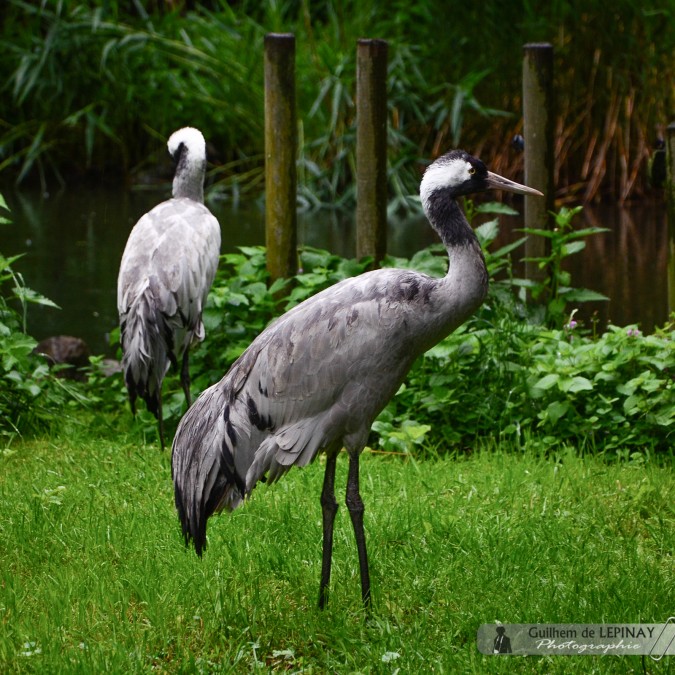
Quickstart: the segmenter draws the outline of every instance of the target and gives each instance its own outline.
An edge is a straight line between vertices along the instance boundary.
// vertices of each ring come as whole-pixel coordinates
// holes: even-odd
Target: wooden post
[[[668,316],[671,312],[675,312],[675,121],[667,127],[667,181],[666,185],[667,193],[668,238],[667,281]]]
[[[297,177],[296,173],[297,131],[295,92],[295,38],[293,34],[270,34],[265,35],[264,79],[265,83],[265,167],[267,268],[272,280],[291,277],[297,272],[297,218],[296,203]]]
[[[553,219],[550,213],[554,208],[554,123],[555,117],[553,79],[553,46],[547,43],[533,43],[524,45],[523,76],[524,155],[524,170],[525,184],[544,192],[544,197],[525,196],[524,220],[525,228],[548,229],[552,227]],[[525,258],[542,258],[548,255],[548,240],[542,236],[529,235],[525,245]],[[541,280],[546,276],[546,269],[539,269],[537,263],[526,262],[525,274],[528,279]]]
[[[356,228],[356,258],[373,257],[376,266],[386,255],[387,205],[387,71],[388,45],[386,41],[373,39],[359,39],[357,46],[357,137],[356,160],[357,187]]]

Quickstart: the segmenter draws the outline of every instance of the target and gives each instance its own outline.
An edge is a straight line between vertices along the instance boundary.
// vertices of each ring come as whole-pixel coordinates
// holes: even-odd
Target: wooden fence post
[[[524,221],[526,228],[551,229],[553,220],[550,211],[554,210],[554,124],[555,118],[553,76],[553,46],[547,43],[532,43],[524,45],[523,74],[524,156],[524,170],[525,184],[544,192],[544,198],[525,196]],[[548,240],[542,236],[529,235],[525,245],[525,258],[541,258],[548,255]],[[525,272],[526,278],[533,280],[542,280],[546,275],[546,269],[539,269],[538,264],[533,262],[526,262]]]
[[[668,246],[667,273],[667,288],[668,316],[671,312],[675,312],[675,121],[667,127],[667,180],[666,184],[667,194]]]
[[[386,256],[387,208],[387,71],[388,47],[386,40],[360,39],[357,45],[357,136],[356,159],[357,188],[356,227],[356,258],[372,256],[376,265]]]
[[[297,272],[297,216],[296,203],[297,181],[296,165],[297,147],[297,130],[295,88],[295,38],[293,34],[278,34],[270,33],[265,36],[264,80],[265,84],[265,168],[267,268],[272,280],[292,277]]]

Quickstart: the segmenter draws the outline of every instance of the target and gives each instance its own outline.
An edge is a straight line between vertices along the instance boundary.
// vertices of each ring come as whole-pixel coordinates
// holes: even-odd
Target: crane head
[[[206,148],[204,136],[198,129],[190,127],[185,127],[178,130],[171,135],[167,143],[168,151],[175,161],[179,162],[182,155],[187,151],[187,154],[191,154],[197,157],[206,157]]]
[[[173,133],[167,143],[168,149],[176,164],[175,174],[173,184],[173,197],[187,197],[203,203],[204,199],[203,186],[206,167],[206,146],[204,137],[200,131],[191,127],[185,127]]]
[[[490,171],[481,160],[462,150],[453,150],[436,159],[425,171],[420,188],[420,193],[423,204],[427,204],[432,194],[443,191],[448,197],[453,198],[464,195],[481,192],[490,189],[498,189],[516,193],[543,196],[540,191],[512,181]]]

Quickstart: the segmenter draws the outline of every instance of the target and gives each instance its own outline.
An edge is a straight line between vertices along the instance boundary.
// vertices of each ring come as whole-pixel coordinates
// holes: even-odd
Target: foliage
[[[595,232],[588,229],[575,230],[570,222],[576,210],[564,210],[556,217],[560,229],[550,236],[553,244],[546,269],[553,273],[536,287],[512,276],[509,259],[525,238],[494,251],[489,251],[500,230],[495,219],[475,228],[484,246],[491,284],[488,300],[469,321],[416,362],[404,385],[374,424],[372,443],[389,451],[421,453],[431,445],[441,452],[473,445],[477,438],[507,439],[526,444],[535,441],[551,448],[570,442],[591,451],[622,451],[647,447],[663,450],[672,445],[675,428],[674,384],[675,362],[675,327],[667,326],[650,336],[642,336],[637,329],[612,327],[600,336],[588,332],[573,319],[577,304],[599,296],[585,289],[574,289],[560,264],[565,257],[580,251],[584,239]],[[310,295],[346,277],[363,272],[368,261],[346,260],[319,249],[300,251],[300,272],[292,282],[277,282],[269,288],[263,248],[250,247],[224,257],[204,317],[208,339],[192,355],[195,387],[200,391],[221,378],[232,363],[274,317]],[[448,259],[442,246],[436,244],[415,254],[410,260],[388,257],[384,265],[410,268],[438,277],[445,273]],[[531,290],[545,289],[549,293],[544,325],[541,305],[519,298],[512,290],[527,286]],[[172,385],[174,422],[181,414],[182,394],[175,378]],[[504,205],[487,204],[477,208],[469,202],[467,212],[472,218],[476,212],[505,211]]]
[[[262,73],[258,73],[257,53],[241,49],[242,44],[260,43],[260,30],[248,20],[238,21],[226,10],[216,15],[206,11],[193,15],[186,26],[177,14],[153,18],[144,13],[129,23],[110,14],[110,6],[90,7],[83,3],[67,2],[28,3],[21,0],[11,0],[7,28],[3,42],[14,70],[6,71],[7,86],[12,88],[3,99],[9,106],[0,116],[6,124],[0,168],[18,168],[17,181],[33,171],[38,173],[44,185],[49,170],[81,173],[87,169],[140,170],[158,145],[155,140],[186,124],[201,125],[210,140],[217,141],[222,174],[232,162],[240,172],[248,168],[246,153],[237,153],[239,145],[253,152],[262,128]],[[260,170],[248,179],[259,180]]]
[[[323,612],[316,607],[321,553],[321,462],[290,473],[272,486],[260,485],[242,507],[209,521],[209,546],[202,559],[184,548],[173,504],[170,457],[119,425],[119,419],[86,413],[48,440],[15,441],[0,453],[0,668],[6,673],[104,673],[395,672],[504,673],[514,665],[476,651],[476,632],[479,624],[496,622],[660,622],[672,612],[673,576],[668,564],[673,547],[675,497],[671,466],[647,455],[615,462],[562,450],[548,458],[509,446],[423,462],[365,452],[360,462],[373,590],[373,613],[368,621],[363,615],[358,584],[358,565],[351,524],[345,507],[337,512],[330,602]],[[620,671],[643,671],[641,657],[555,657],[519,659],[518,672],[557,674],[607,672],[610,658]],[[338,461],[337,487],[345,485],[346,459]]]
[[[569,442],[585,450],[600,452],[635,452],[649,448],[665,451],[672,447],[675,431],[675,377],[675,328],[670,326],[651,336],[642,336],[637,329],[612,327],[596,339],[585,336],[575,329],[545,329],[503,316],[497,319],[476,318],[426,354],[414,366],[405,385],[381,415],[378,424],[386,423],[394,430],[404,423],[423,427],[429,431],[424,440],[439,448],[472,446],[479,437],[513,440],[524,445],[533,443],[552,449]]]
[[[555,215],[555,227],[550,229],[522,228],[528,236],[543,237],[547,245],[548,253],[539,258],[525,258],[526,261],[535,262],[544,273],[543,278],[539,280],[514,279],[513,284],[530,291],[533,299],[543,310],[542,322],[550,326],[561,326],[566,315],[567,307],[572,303],[608,300],[606,296],[588,289],[571,287],[571,274],[563,269],[563,261],[568,257],[582,251],[586,245],[585,238],[609,230],[599,227],[589,227],[575,231],[572,221],[575,215],[581,211],[581,206],[571,209],[563,206]]]
[[[9,436],[29,430],[43,428],[58,418],[58,414],[72,394],[72,388],[52,375],[46,362],[33,353],[37,343],[27,332],[27,314],[29,302],[55,307],[54,303],[26,286],[20,274],[14,272],[11,266],[20,256],[6,258],[0,253],[0,435]]]
[[[31,303],[59,309],[55,303],[26,285],[21,274],[13,270],[12,266],[22,255],[17,255],[7,258],[0,252],[0,436],[11,438],[16,435],[29,434],[47,429],[61,417],[69,405],[86,405],[89,399],[76,384],[58,378],[58,364],[50,370],[46,360],[35,352],[38,342],[28,333],[28,311]],[[4,197],[0,193],[0,227],[11,225],[11,218]]]
[[[573,228],[572,217],[576,211],[564,209],[557,215],[558,230],[550,235],[552,253],[543,260],[548,276],[536,286],[513,277],[510,260],[525,238],[492,251],[500,227],[494,219],[475,228],[485,250],[491,282],[488,300],[470,320],[416,362],[402,388],[374,423],[371,444],[391,452],[423,454],[433,448],[440,453],[472,446],[479,437],[552,448],[568,443],[597,452],[630,452],[645,449],[665,450],[673,443],[674,415],[675,332],[672,324],[646,337],[635,328],[610,327],[602,336],[586,329],[574,319],[578,303],[598,297],[590,291],[574,288],[560,262],[578,251],[594,230]],[[353,261],[311,247],[299,251],[299,274],[293,279],[269,284],[263,247],[244,247],[237,253],[224,255],[205,310],[206,341],[191,352],[192,392],[198,393],[220,379],[240,354],[274,317],[322,289],[365,270],[370,260]],[[5,401],[20,401],[6,420],[32,409],[46,413],[44,390],[54,393],[44,368],[31,372],[37,366],[30,354],[35,342],[25,335],[19,315],[4,309],[5,380],[36,398],[31,406],[8,394]],[[128,416],[125,389],[120,375],[106,376],[101,363],[94,363],[87,385],[76,388],[78,400],[70,404]],[[448,259],[442,246],[436,244],[415,254],[411,259],[387,258],[384,265],[411,268],[438,277],[445,273]],[[165,420],[169,431],[178,422],[186,407],[177,375],[167,377],[164,387]],[[147,411],[140,410],[136,424],[148,438],[154,438],[157,423]],[[509,211],[504,205],[485,204],[478,207],[468,201],[467,214]],[[546,294],[546,304],[528,302],[523,291]],[[16,290],[25,303],[32,294]],[[63,408],[63,400],[52,408],[55,414]]]
[[[419,157],[432,157],[460,142],[484,158],[495,171],[511,176],[522,168],[522,157],[507,141],[522,130],[520,81],[523,43],[549,41],[556,49],[554,90],[560,92],[556,122],[556,186],[588,201],[609,194],[621,201],[649,190],[644,168],[655,136],[663,135],[671,94],[667,82],[675,31],[670,8],[650,9],[633,0],[623,0],[612,7],[611,30],[597,32],[595,26],[606,19],[606,6],[596,1],[585,4],[583,11],[573,11],[569,3],[516,2],[458,7],[440,0],[342,3],[332,1],[200,2],[142,3],[8,0],[3,8],[0,43],[6,56],[0,64],[4,86],[0,104],[0,172],[21,179],[38,176],[42,183],[82,173],[133,174],[139,182],[160,153],[160,140],[185,123],[202,128],[210,144],[215,192],[236,196],[243,191],[261,192],[263,183],[263,39],[266,32],[293,32],[296,36],[297,107],[300,122],[299,185],[301,203],[334,207],[354,200],[355,110],[355,42],[360,37],[381,37],[389,42],[388,105],[389,196],[406,209],[418,181]],[[443,40],[430,39],[442,24]]]

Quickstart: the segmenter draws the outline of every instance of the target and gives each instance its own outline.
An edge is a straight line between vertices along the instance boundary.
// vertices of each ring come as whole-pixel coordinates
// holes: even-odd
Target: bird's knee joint
[[[352,495],[348,494],[346,498],[345,502],[350,513],[357,514],[363,514],[365,510],[364,503],[359,495]]]
[[[323,510],[328,511],[335,513],[338,508],[338,503],[333,495],[326,495],[322,494],[320,500],[321,505]]]

